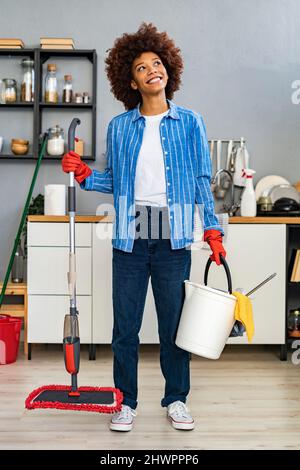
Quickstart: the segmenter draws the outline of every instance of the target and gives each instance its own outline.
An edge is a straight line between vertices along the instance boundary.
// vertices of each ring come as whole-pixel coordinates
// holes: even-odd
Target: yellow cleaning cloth
[[[252,307],[251,301],[248,296],[236,291],[231,293],[237,298],[237,300],[234,313],[235,319],[241,322],[245,328],[247,333],[248,341],[251,342],[254,334],[254,325]]]

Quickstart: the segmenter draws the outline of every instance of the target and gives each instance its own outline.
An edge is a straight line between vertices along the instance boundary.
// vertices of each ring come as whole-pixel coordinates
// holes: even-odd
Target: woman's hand
[[[212,255],[210,257],[211,260],[216,262],[217,266],[221,264],[220,257],[221,254],[225,259],[226,255],[226,252],[222,244],[222,235],[220,231],[212,229],[204,231],[204,241],[206,241],[209,245],[212,251]]]
[[[89,176],[92,172],[91,168],[86,164],[82,162],[80,157],[77,153],[73,151],[69,151],[69,152],[65,154],[62,160],[62,168],[65,173],[74,172],[74,175],[77,182],[80,183]]]

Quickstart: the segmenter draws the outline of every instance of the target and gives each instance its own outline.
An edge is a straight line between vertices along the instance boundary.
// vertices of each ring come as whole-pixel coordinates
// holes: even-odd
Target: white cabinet
[[[233,290],[240,286],[248,291],[275,271],[277,276],[251,296],[255,327],[255,333],[251,344],[285,344],[285,277],[286,255],[286,226],[282,224],[231,224],[228,228],[227,242],[224,246],[227,252],[226,260],[230,268]],[[203,284],[204,270],[210,251],[202,249],[203,250],[193,250],[192,261],[191,280]],[[220,289],[227,290],[227,284],[225,271],[223,267],[218,267],[212,262],[208,277],[208,285]],[[242,337],[229,338],[228,344],[248,344],[246,334]]]
[[[285,277],[286,255],[286,226],[282,224],[230,224],[225,248],[227,252],[226,258],[231,272],[233,288],[242,287],[249,290],[273,272],[278,273],[274,279],[255,293],[252,298],[255,326],[255,333],[252,344],[285,344]],[[69,312],[69,300],[67,286],[68,256],[68,223],[30,222],[28,229],[28,342],[61,342],[64,315]],[[112,292],[112,247],[111,243],[113,224],[104,222],[94,223],[76,223],[77,294],[81,337],[82,343],[111,344],[113,319]],[[141,343],[158,343],[157,322],[154,300],[150,280],[149,283],[140,338]],[[192,264],[190,280],[203,284],[203,274],[210,251],[206,249],[197,249],[194,243],[192,253]],[[218,289],[227,290],[225,270],[212,263],[207,284]],[[248,343],[245,335],[241,338],[230,338],[227,343]]]
[[[69,311],[69,299],[67,277],[67,273],[69,269],[69,223],[28,222],[28,272],[27,276],[28,290],[28,343],[62,343],[64,317]],[[79,313],[80,334],[81,342],[90,344],[92,340],[92,235],[92,223],[77,223],[75,242],[76,246],[77,296],[77,305]]]

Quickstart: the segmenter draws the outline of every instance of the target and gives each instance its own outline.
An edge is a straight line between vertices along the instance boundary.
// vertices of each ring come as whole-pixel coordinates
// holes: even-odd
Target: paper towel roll
[[[66,215],[66,186],[61,184],[48,184],[50,185],[45,185],[44,190],[44,211],[45,215]]]

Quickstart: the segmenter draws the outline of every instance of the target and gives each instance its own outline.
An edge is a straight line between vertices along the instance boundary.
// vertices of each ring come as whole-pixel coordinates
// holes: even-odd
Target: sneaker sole
[[[173,427],[174,428],[178,430],[193,430],[195,426],[194,420],[192,423],[188,423],[178,422],[174,421],[171,417],[169,418]]]
[[[133,426],[133,423],[129,424],[118,424],[110,423],[110,430],[115,431],[127,432],[132,430]]]

